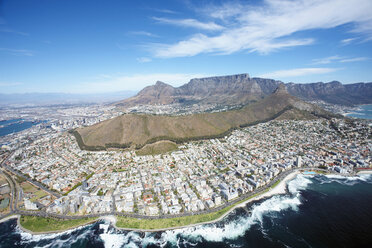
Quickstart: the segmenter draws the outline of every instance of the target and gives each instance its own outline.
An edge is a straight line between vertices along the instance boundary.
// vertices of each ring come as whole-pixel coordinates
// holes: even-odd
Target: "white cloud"
[[[34,56],[34,51],[23,49],[14,49],[4,48],[0,48],[0,51],[3,51],[12,55],[17,56]]]
[[[168,14],[178,14],[180,13],[169,9],[154,9],[155,11]]]
[[[357,39],[358,38],[346,38],[348,39],[344,39],[340,41],[341,45],[348,45]]]
[[[24,83],[18,82],[0,82],[0,87],[11,87],[21,85]]]
[[[125,90],[131,90],[135,91],[140,90],[146,86],[155,84],[158,80],[169,84],[173,86],[179,86],[187,83],[190,79],[210,76],[212,75],[199,74],[173,73],[156,73],[154,74],[136,74],[127,76],[123,76],[101,77],[97,78],[93,81],[80,83],[71,88],[71,92],[78,93],[98,93],[118,91]]]
[[[199,11],[207,15],[210,19],[218,20],[224,24],[219,25],[215,22],[209,22],[217,25],[219,32],[217,35],[208,35],[200,33],[195,34],[191,37],[173,44],[155,44],[152,48],[156,57],[162,57],[166,58],[173,57],[193,56],[202,53],[230,54],[234,52],[245,50],[250,52],[255,51],[262,53],[268,53],[279,49],[296,46],[308,45],[313,43],[314,39],[310,37],[301,38],[291,36],[301,31],[316,29],[326,29],[335,27],[346,24],[353,24],[350,32],[358,33],[372,38],[372,0],[329,0],[325,1],[321,0],[300,0],[296,1],[286,0],[265,0],[262,5],[257,6],[237,4],[225,4],[219,7],[209,7]],[[177,20],[164,19],[162,22],[177,25],[181,25],[181,23],[176,24]],[[192,19],[194,24],[199,22]]]
[[[326,57],[325,58],[315,59],[313,60],[313,64],[327,64],[335,62],[340,60],[344,58],[337,55],[334,56]]]
[[[29,33],[18,31],[12,29],[2,28],[1,27],[0,32],[6,33],[10,33],[19,35],[24,36],[29,36]]]
[[[153,19],[161,23],[173,25],[186,27],[190,27],[205,30],[219,30],[223,29],[223,27],[213,22],[201,22],[197,20],[193,19],[172,19],[156,17],[153,17]]]
[[[153,60],[151,58],[145,57],[141,57],[136,59],[139,63],[145,63],[150,62]]]
[[[330,73],[341,69],[339,68],[295,68],[297,69],[281,70],[280,70],[263,74],[258,77],[269,78],[275,78],[273,79],[282,78],[288,78],[302,76],[318,74],[323,74]]]
[[[368,60],[368,58],[366,57],[355,57],[357,58],[352,58],[344,59],[340,60],[341,63],[356,62]]]
[[[368,60],[368,58],[366,57],[357,57],[353,58],[343,57],[336,55],[335,56],[325,57],[326,58],[315,59],[313,60],[313,64],[326,64],[339,62],[342,63],[356,62]]]
[[[144,31],[132,31],[127,33],[130,35],[136,35],[141,36],[154,37],[158,37],[158,36],[150,32]]]

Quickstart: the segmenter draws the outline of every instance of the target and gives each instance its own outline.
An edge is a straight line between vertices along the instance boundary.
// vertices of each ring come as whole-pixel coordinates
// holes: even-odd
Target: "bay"
[[[372,104],[370,105],[363,105],[359,106],[357,110],[353,110],[352,112],[346,114],[346,116],[358,118],[365,119],[372,119]]]

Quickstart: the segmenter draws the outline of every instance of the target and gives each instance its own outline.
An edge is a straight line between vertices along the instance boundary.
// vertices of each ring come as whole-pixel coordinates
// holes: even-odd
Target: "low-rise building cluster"
[[[80,150],[73,136],[66,132],[58,132],[45,136],[16,151],[8,162],[9,166],[25,174],[29,177],[64,195],[45,207],[50,213],[87,215],[101,213],[119,212],[153,216],[179,214],[213,209],[268,184],[281,173],[294,167],[306,167],[321,168],[340,173],[348,173],[359,167],[370,167],[372,158],[371,127],[363,124],[341,120],[308,120],[306,121],[272,121],[233,131],[230,135],[223,138],[190,142],[180,146],[178,150],[170,153],[157,155],[137,156],[135,152],[123,150],[92,152]],[[32,202],[27,202],[28,206],[33,207]]]

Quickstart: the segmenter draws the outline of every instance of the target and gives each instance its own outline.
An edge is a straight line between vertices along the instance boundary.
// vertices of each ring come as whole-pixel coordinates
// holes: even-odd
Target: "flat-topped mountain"
[[[76,129],[75,134],[82,149],[104,149],[108,147],[122,147],[141,148],[148,144],[152,144],[158,141],[169,141],[177,143],[184,142],[190,140],[223,137],[233,129],[271,120],[276,118],[283,119],[307,119],[316,118],[320,116],[326,117],[332,115],[314,105],[305,102],[293,96],[288,93],[284,84],[280,84],[272,94],[256,102],[247,105],[241,109],[215,113],[205,113],[182,116],[163,116],[136,114],[127,114],[87,127]],[[166,90],[165,85],[156,84]]]
[[[189,83],[179,87],[173,87],[162,82],[158,82],[154,85],[146,87],[135,96],[116,103],[115,105],[127,107],[144,104],[163,104],[180,103],[191,104],[196,103],[203,104],[207,103],[227,105],[233,105],[246,104],[257,101],[271,94],[282,82],[276,80],[260,78],[252,78],[247,74],[240,74],[236,75],[192,79]],[[304,100],[321,100],[329,103],[346,105],[365,104],[372,103],[372,83],[341,84],[340,82],[334,81],[329,83],[317,82],[319,83],[300,84],[290,83],[286,84],[289,93]]]

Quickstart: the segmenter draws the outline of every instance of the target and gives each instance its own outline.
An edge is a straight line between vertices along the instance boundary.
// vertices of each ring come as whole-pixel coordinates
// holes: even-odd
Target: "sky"
[[[0,93],[62,92],[67,93],[102,93],[128,90],[137,91],[159,80],[178,87],[193,78],[247,73],[252,77],[270,78],[287,82],[304,83],[338,81],[345,83],[372,82],[372,0],[281,0],[247,1],[163,0],[136,1],[112,0],[108,1],[88,0],[0,0]]]

